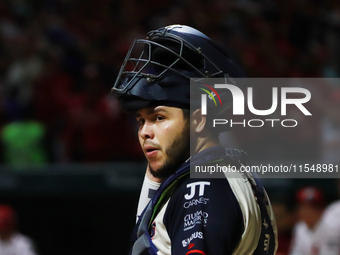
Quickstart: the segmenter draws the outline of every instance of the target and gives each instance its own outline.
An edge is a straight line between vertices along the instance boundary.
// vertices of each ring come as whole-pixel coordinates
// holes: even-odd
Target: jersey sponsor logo
[[[206,253],[202,251],[197,249],[191,250],[195,245],[196,244],[189,244],[188,249],[189,250],[186,254],[186,255],[193,254],[199,254],[206,255]]]
[[[209,217],[208,213],[205,212],[201,210],[194,213],[192,213],[185,215],[184,220],[184,231],[186,231],[193,228],[194,227],[198,224],[202,224],[205,227],[208,221],[208,217]]]
[[[204,205],[208,203],[209,199],[210,198],[201,197],[197,199],[193,199],[184,203],[183,206],[186,209],[192,206],[195,206],[199,204],[204,204]]]
[[[186,185],[187,188],[190,188],[190,192],[189,194],[185,194],[184,197],[187,200],[193,199],[192,198],[195,196],[196,190],[197,185],[199,188],[199,196],[203,196],[204,194],[205,186],[208,185],[209,187],[210,183],[211,182],[199,181],[201,182],[197,182],[191,183]]]
[[[190,237],[183,240],[182,243],[183,247],[184,247],[188,246],[191,242],[192,240],[197,239],[204,239],[203,237],[203,233],[201,232],[194,232]]]

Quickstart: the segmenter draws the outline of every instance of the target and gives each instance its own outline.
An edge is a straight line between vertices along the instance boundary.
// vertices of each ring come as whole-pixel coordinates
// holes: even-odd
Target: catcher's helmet
[[[190,77],[198,82],[204,78],[216,78],[223,77],[234,80],[231,78],[244,77],[244,71],[232,60],[227,52],[208,37],[199,31],[188,26],[178,25],[172,25],[148,32],[146,39],[139,39],[135,40],[128,53],[124,61],[112,90],[121,103],[123,109],[129,111],[152,105],[158,105],[160,104],[188,109],[193,103],[193,99],[190,100]],[[219,113],[225,111],[231,105],[231,94],[226,90],[219,95],[225,103],[223,109],[219,109]],[[200,96],[195,104],[200,107]]]

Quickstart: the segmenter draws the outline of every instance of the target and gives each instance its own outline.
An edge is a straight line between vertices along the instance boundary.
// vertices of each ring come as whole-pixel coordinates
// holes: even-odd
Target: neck
[[[150,170],[149,166],[147,166],[146,175],[148,179],[154,182],[158,183],[162,183],[165,179],[166,178],[161,178],[153,176]]]
[[[196,147],[194,153],[195,154],[196,154],[202,151],[214,146],[218,146],[220,145],[219,142],[214,140],[205,138],[200,138],[200,136],[197,140]]]

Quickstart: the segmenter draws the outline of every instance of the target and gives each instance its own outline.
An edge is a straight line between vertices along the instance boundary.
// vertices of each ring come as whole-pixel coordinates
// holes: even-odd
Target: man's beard
[[[150,171],[153,176],[157,178],[167,178],[173,173],[189,158],[190,154],[190,129],[188,121],[184,127],[180,135],[177,136],[165,152],[168,157],[165,162],[163,166],[156,171],[150,165]]]

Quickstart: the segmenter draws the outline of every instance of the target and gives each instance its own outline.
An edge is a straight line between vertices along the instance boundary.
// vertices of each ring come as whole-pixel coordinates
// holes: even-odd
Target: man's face
[[[190,121],[184,119],[183,112],[180,108],[164,106],[157,106],[144,108],[136,112],[136,118],[139,124],[138,138],[144,153],[149,163],[150,171],[154,177],[163,178],[167,177],[177,169],[190,155]]]

